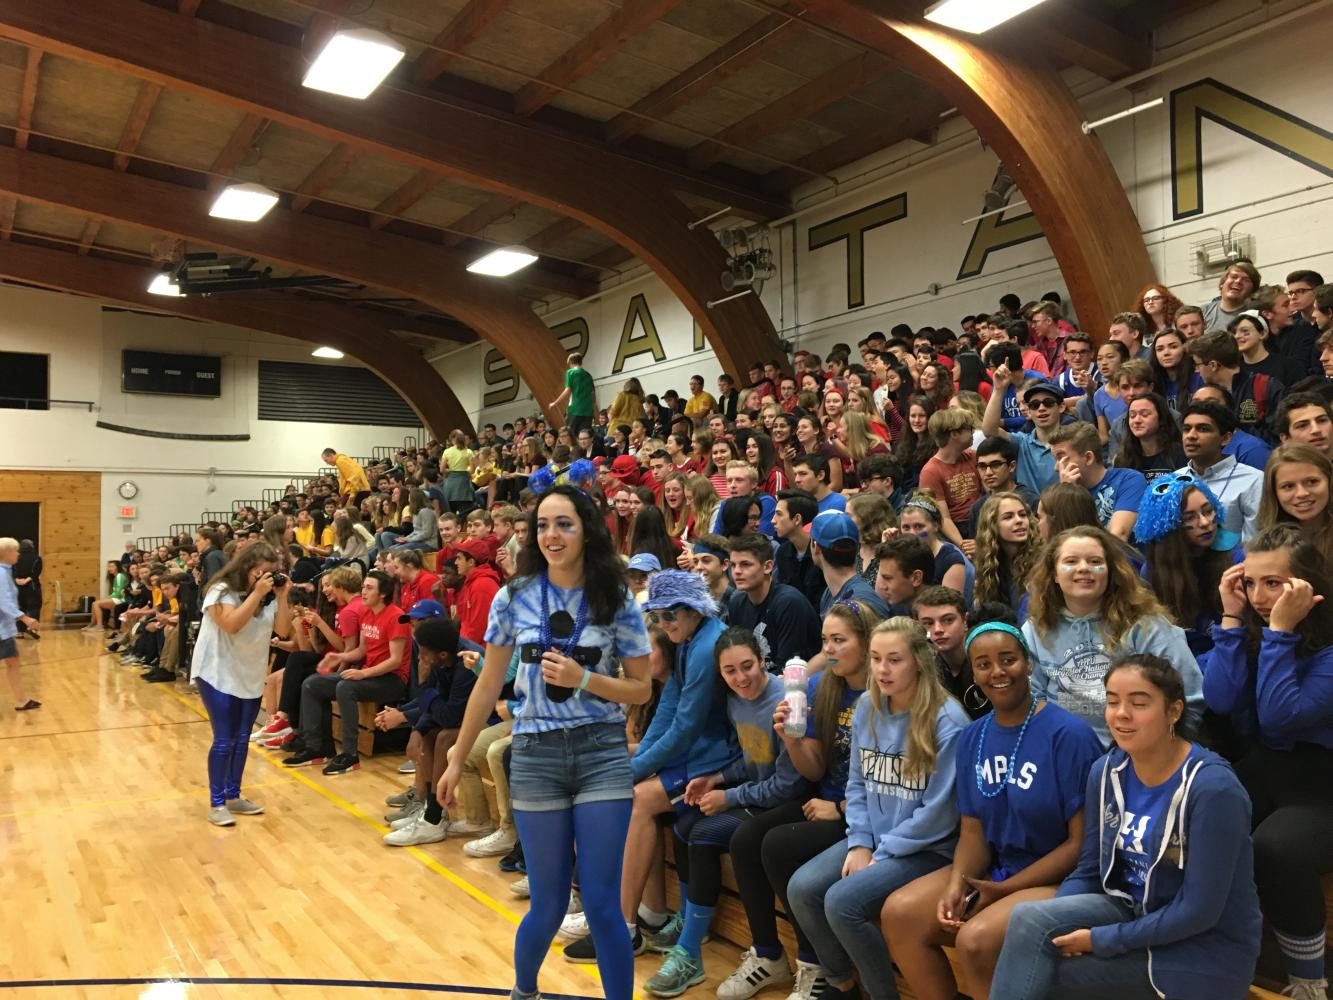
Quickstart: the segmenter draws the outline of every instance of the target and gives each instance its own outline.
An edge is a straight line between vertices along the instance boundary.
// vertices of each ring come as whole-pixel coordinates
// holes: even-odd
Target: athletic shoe
[[[825,972],[819,964],[802,961],[798,959],[794,987],[786,1000],[819,1000],[829,987]]]
[[[662,998],[673,998],[679,996],[691,987],[704,981],[706,977],[701,959],[693,957],[680,947],[673,947],[667,953],[667,957],[658,973],[644,983],[644,991],[654,996]]]
[[[264,807],[246,798],[242,797],[232,800],[228,800],[225,804],[225,808],[234,815],[261,815],[264,811]]]
[[[588,936],[590,932],[585,913],[581,911],[569,912],[564,918],[556,936],[561,942],[571,943]]]
[[[417,817],[407,824],[386,834],[383,839],[385,844],[391,846],[412,846],[443,841],[447,836],[445,822],[434,824],[425,821],[423,817]]]
[[[398,768],[398,773],[403,774],[415,774],[416,768],[416,763],[409,759],[403,762]]]
[[[280,738],[293,732],[289,720],[276,715],[267,725],[251,734],[250,740],[258,742]]]
[[[173,682],[177,679],[174,671],[159,667],[155,667],[154,669],[142,675],[141,679],[150,683],[160,683]]]
[[[661,954],[669,953],[677,945],[684,921],[683,910],[675,912],[660,929],[646,933],[644,937],[647,950]]]
[[[526,868],[521,843],[517,843],[497,864],[500,870],[507,873],[525,872]]]
[[[402,808],[394,812],[385,814],[385,822],[389,823],[392,828],[397,829],[400,821],[413,818],[424,813],[425,803],[415,798]]]
[[[737,969],[717,988],[717,997],[721,1000],[748,1000],[762,990],[775,986],[785,986],[792,983],[793,977],[784,955],[772,959],[759,957],[752,946],[745,954]]]
[[[42,703],[33,699],[28,699],[23,705],[14,707],[17,712],[28,711],[40,708]]]
[[[292,756],[285,758],[282,762],[284,766],[295,767],[326,764],[329,759],[329,755],[325,753],[307,749],[303,749]]]
[[[473,857],[485,857],[505,855],[511,851],[517,842],[516,833],[501,828],[480,839],[470,841],[463,845],[463,852],[467,855]]]
[[[448,836],[453,837],[467,836],[472,837],[490,834],[494,828],[488,823],[473,823],[466,820],[459,820],[448,823]]]
[[[567,906],[567,915],[574,914],[582,914],[584,910],[579,892],[576,889],[571,891],[569,902]]]
[[[1290,985],[1282,991],[1281,996],[1295,998],[1295,1000],[1328,1000],[1328,979],[1306,979],[1294,977],[1289,977]]]
[[[287,749],[295,746],[299,738],[295,732],[290,731],[285,734],[275,738],[262,740],[259,745],[263,748],[273,750]]]
[[[519,879],[509,884],[509,891],[515,896],[519,898],[528,898],[530,894],[529,882],[528,877],[525,875]]]
[[[566,961],[579,964],[595,964],[597,959],[594,938],[589,934],[564,947],[564,957]],[[641,931],[636,927],[632,939],[633,955],[638,956],[644,954],[646,949],[644,937]]]
[[[236,820],[230,811],[224,806],[215,806],[210,808],[206,818],[211,824],[219,826],[230,826],[235,824]]]
[[[396,808],[401,808],[416,800],[415,786],[410,786],[403,792],[388,796],[385,801],[386,805]]]
[[[82,632],[90,632],[97,631],[101,630],[101,627],[95,624],[91,623],[79,630]]]
[[[510,1000],[542,1000],[542,996],[540,992],[536,992],[531,994],[526,994],[519,991],[516,986],[511,989],[511,995]]]
[[[327,763],[322,772],[325,776],[336,776],[359,770],[360,766],[359,757],[352,754],[340,753]]]

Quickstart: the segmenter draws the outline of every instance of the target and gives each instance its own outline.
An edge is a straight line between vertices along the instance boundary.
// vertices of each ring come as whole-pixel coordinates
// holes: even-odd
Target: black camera
[[[275,588],[283,586],[289,582],[289,576],[276,572],[270,575]],[[261,607],[266,607],[276,599],[276,591],[270,591],[261,601]]]
[[[272,581],[275,587],[280,587],[288,583],[289,579],[287,575],[280,573],[272,573]]]

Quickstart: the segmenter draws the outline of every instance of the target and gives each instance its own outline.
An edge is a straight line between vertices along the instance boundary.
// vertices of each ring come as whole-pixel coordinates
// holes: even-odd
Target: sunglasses
[[[676,622],[681,612],[685,610],[684,606],[677,606],[672,608],[648,613],[649,624],[657,624],[661,623],[672,624]]]
[[[1056,408],[1061,404],[1056,400],[1049,397],[1038,397],[1037,399],[1028,401],[1027,405],[1029,409],[1039,409]]]

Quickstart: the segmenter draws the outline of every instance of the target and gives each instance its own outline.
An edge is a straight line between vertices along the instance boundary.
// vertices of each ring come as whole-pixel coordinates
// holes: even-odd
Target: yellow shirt
[[[470,449],[450,447],[444,450],[441,456],[441,468],[449,472],[468,472],[470,464],[474,454]]]
[[[311,522],[304,526],[298,525],[294,530],[294,536],[296,543],[307,549],[312,545],[318,545],[322,547],[331,547],[334,543],[334,533],[331,526],[326,526],[318,543],[314,541],[315,524]]]
[[[684,411],[685,415],[692,417],[705,415],[717,407],[716,399],[706,392],[702,392],[698,395],[690,397],[685,404]]]
[[[337,470],[339,478],[339,494],[354,494],[360,492],[368,492],[370,488],[366,474],[362,466],[349,456],[345,454],[340,453],[335,456],[333,464]]]

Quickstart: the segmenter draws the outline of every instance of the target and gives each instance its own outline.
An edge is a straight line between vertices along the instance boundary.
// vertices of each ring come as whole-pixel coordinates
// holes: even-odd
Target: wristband
[[[585,668],[580,682],[574,692],[574,697],[578,698],[585,689],[586,691],[591,675],[591,671]]]

